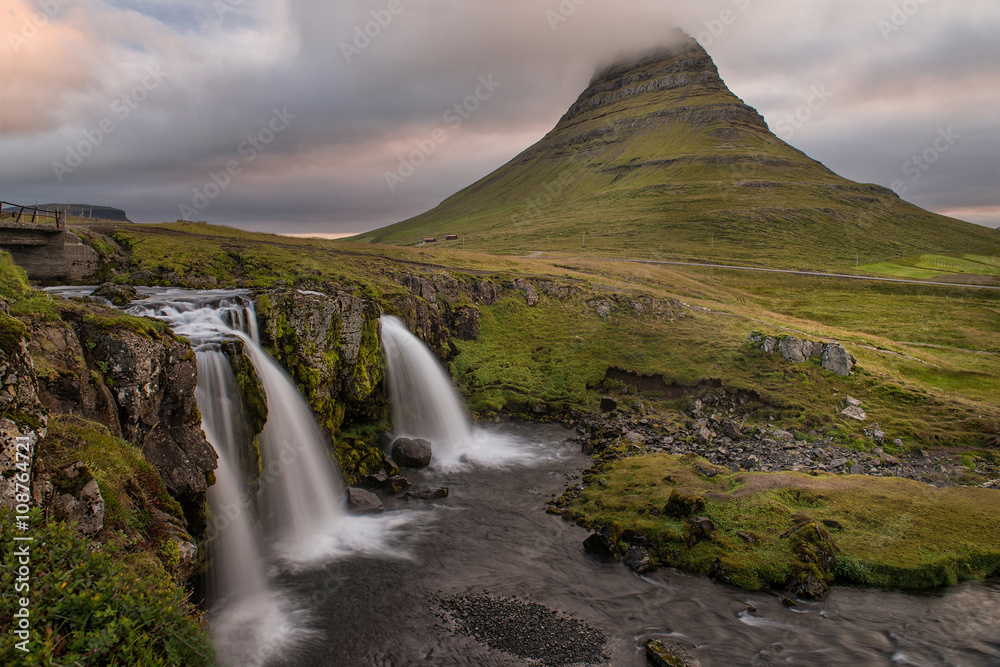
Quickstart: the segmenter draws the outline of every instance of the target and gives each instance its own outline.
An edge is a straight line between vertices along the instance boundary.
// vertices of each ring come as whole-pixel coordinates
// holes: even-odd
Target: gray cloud
[[[834,94],[788,141],[847,177],[889,185],[904,178],[905,161],[930,146],[939,127],[952,126],[962,139],[907,189],[903,197],[934,210],[959,212],[976,222],[1000,224],[997,183],[996,34],[1000,27],[1000,8],[988,0],[971,0],[959,8],[928,2],[885,37],[878,22],[892,15],[893,2],[850,0],[833,7],[762,0],[673,1],[545,0],[378,0],[345,4],[306,0],[225,0],[221,14],[213,4],[156,0],[76,0],[22,47],[0,57],[3,93],[22,100],[19,114],[0,110],[0,175],[5,199],[79,201],[120,206],[141,222],[171,220],[233,160],[240,170],[198,214],[209,221],[274,231],[361,231],[416,215],[509,159],[548,132],[588,82],[597,64],[665,43],[675,25],[701,38],[732,90],[763,113],[773,129],[807,97],[812,86],[824,85]],[[416,142],[428,140],[438,128],[446,137],[414,175],[391,191],[383,177]],[[53,168],[106,121],[114,128],[59,183]],[[458,124],[445,113],[477,91],[482,76],[501,84]],[[266,131],[276,109],[294,118],[270,138]],[[162,81],[137,94],[152,67],[163,70]],[[10,0],[20,18],[35,10],[24,0]],[[248,139],[270,139],[248,161]]]

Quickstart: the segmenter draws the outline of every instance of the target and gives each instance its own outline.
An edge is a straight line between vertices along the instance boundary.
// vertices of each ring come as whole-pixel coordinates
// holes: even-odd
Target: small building
[[[423,241],[425,243],[431,243],[436,242],[436,238],[434,237],[425,237]]]
[[[445,236],[445,240],[449,241],[458,240],[459,236],[455,234],[446,234]]]

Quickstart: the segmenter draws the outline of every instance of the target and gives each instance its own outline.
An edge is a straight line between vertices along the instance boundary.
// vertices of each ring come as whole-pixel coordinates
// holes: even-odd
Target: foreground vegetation
[[[579,496],[558,502],[564,515],[594,529],[612,523],[623,529],[622,536],[641,534],[660,563],[715,576],[737,586],[751,590],[786,585],[806,569],[822,579],[865,585],[900,588],[929,588],[1000,573],[1000,491],[959,486],[939,488],[907,479],[825,474],[733,472],[698,458],[653,454],[606,461],[588,473],[590,483]],[[832,541],[834,558],[827,570],[816,565],[795,538],[801,528],[818,525],[824,540]],[[699,541],[691,540],[691,517],[706,516],[716,529]]]
[[[33,510],[30,520],[31,528],[30,588],[31,640],[26,653],[16,648],[14,604],[5,604],[0,617],[0,656],[6,665],[209,665],[213,664],[213,648],[200,618],[183,593],[160,568],[151,570],[137,564],[134,556],[115,548],[92,550],[89,542],[62,523],[46,522],[39,511]],[[12,595],[20,562],[15,542],[6,537],[0,543],[0,559],[3,563],[0,584],[6,595]],[[13,518],[6,510],[0,509],[0,520],[5,527],[13,525]]]

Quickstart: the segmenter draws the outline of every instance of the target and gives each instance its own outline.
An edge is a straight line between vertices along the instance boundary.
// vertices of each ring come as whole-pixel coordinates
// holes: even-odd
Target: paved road
[[[646,264],[683,266],[776,273],[815,277],[822,277],[922,285],[998,290],[1000,286],[926,281],[874,276],[781,269],[719,264],[689,262],[654,260],[628,259],[592,257],[586,259],[600,261],[615,261]]]

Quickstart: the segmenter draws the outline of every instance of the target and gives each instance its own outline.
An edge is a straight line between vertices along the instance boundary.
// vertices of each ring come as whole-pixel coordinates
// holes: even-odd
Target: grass
[[[563,514],[595,528],[615,521],[626,530],[639,532],[650,538],[659,561],[697,572],[707,572],[717,558],[735,585],[752,590],[785,584],[793,575],[799,561],[786,534],[794,526],[814,522],[824,524],[837,547],[836,577],[845,582],[896,588],[928,588],[1000,573],[1000,547],[994,537],[1000,533],[1000,497],[992,490],[961,487],[937,488],[907,479],[782,473],[732,473],[700,459],[657,454],[632,457],[611,463],[595,474],[579,499],[562,501]],[[711,539],[689,548],[683,542],[683,519],[660,513],[674,489],[705,500],[700,514],[709,517],[718,529]],[[712,479],[698,473],[698,466],[718,471]],[[755,537],[753,544],[738,536],[741,532]]]

